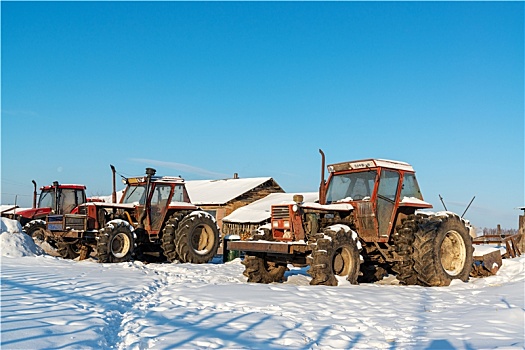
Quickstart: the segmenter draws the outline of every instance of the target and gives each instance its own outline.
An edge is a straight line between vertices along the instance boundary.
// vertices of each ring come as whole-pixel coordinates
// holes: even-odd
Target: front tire
[[[46,241],[46,226],[45,221],[41,220],[35,220],[28,222],[23,228],[23,232],[32,237],[35,242],[38,241]]]
[[[262,283],[266,284],[276,282],[283,282],[285,273],[288,269],[286,264],[273,262],[269,260],[266,254],[260,254],[256,255],[246,255],[242,263],[245,267],[244,276],[248,277],[248,282],[253,283]]]
[[[97,246],[97,255],[99,263],[116,263],[129,261],[134,249],[134,237],[129,226],[126,222],[110,222],[99,232]]]
[[[183,263],[206,263],[212,260],[215,255],[216,255],[219,243],[219,232],[215,221],[208,213],[203,212],[197,214],[193,213],[181,220],[175,236],[175,245],[179,260]]]
[[[346,276],[348,281],[352,284],[357,284],[357,280],[359,273],[361,264],[357,239],[357,235],[347,227],[337,226],[332,226],[323,230],[324,236],[317,239],[316,243],[312,244],[312,252],[308,259],[310,267],[308,273],[312,276],[311,285],[319,285],[338,286],[338,281],[336,276]]]
[[[469,234],[469,230],[462,219],[454,214],[449,214],[445,217],[429,217],[427,225],[422,227],[415,234],[413,258],[418,280],[423,286],[448,286],[453,279],[458,279],[464,282],[468,281],[473,262],[473,253],[472,240]]]
[[[74,259],[80,256],[82,245],[80,242],[73,243],[61,242],[57,244],[57,250],[61,257],[65,259]]]

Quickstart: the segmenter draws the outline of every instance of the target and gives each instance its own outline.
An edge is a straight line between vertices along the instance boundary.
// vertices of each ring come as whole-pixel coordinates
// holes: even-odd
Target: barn
[[[213,215],[216,219],[220,228],[222,229],[222,219],[236,210],[273,193],[283,193],[284,191],[276,181],[272,177],[239,178],[235,173],[234,178],[214,180],[190,180],[186,181],[186,186],[191,202]]]

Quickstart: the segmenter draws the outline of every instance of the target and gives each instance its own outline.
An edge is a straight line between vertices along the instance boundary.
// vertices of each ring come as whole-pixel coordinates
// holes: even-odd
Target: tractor
[[[79,205],[75,213],[69,214],[48,216],[44,235],[57,243],[60,255],[65,258],[77,258],[84,259],[94,250],[100,263],[112,263],[129,261],[133,258],[147,261],[156,260],[164,260],[197,263],[209,262],[216,254],[219,243],[219,231],[214,217],[191,203],[182,177],[155,176],[155,169],[146,168],[146,176],[123,178],[126,187],[119,203],[115,203],[115,171],[113,165],[113,203],[101,202],[89,202]]]
[[[59,184],[56,180],[51,186],[41,186],[37,204],[37,183],[33,180],[34,187],[32,208],[18,210],[14,209],[7,212],[2,213],[3,216],[19,221],[25,233],[36,239],[44,240],[44,236],[43,232],[46,226],[46,219],[48,215],[61,215],[73,213],[78,206],[83,203],[91,199],[86,198],[86,186],[75,184]]]
[[[310,284],[334,286],[345,280],[352,284],[377,281],[392,272],[403,285],[447,286],[455,279],[467,281],[473,265],[472,229],[468,221],[451,212],[430,213],[421,210],[433,207],[424,201],[412,166],[404,162],[376,159],[369,159],[332,164],[327,167],[329,175],[325,182],[325,154],[320,150],[322,159],[321,183],[319,189],[319,202],[305,203],[300,195],[294,196],[294,201],[286,204],[273,205],[271,209],[271,222],[255,231],[248,240],[228,242],[228,249],[244,251],[245,274],[249,282],[262,283],[283,282],[288,263],[298,267],[309,266]]]

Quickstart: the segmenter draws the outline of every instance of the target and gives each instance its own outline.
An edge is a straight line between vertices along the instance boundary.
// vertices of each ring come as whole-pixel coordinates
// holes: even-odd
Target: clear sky
[[[111,191],[110,163],[123,175],[142,175],[146,166],[156,167],[158,175],[180,175],[188,180],[232,177],[235,172],[241,177],[271,176],[288,192],[317,191],[320,177],[319,147],[326,153],[328,163],[367,158],[401,159],[414,166],[425,199],[442,211],[438,195],[443,197],[449,210],[462,214],[472,196],[477,196],[466,216],[475,226],[516,228],[524,201],[524,2],[218,2],[1,2],[1,103],[1,203],[13,203],[16,193],[19,205],[31,206],[32,178],[41,186],[53,182],[86,184],[89,195],[108,195]]]

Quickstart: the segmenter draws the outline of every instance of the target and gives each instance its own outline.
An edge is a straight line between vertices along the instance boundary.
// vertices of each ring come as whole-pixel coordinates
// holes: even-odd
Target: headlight
[[[286,228],[290,228],[290,222],[286,220],[286,221],[283,222],[284,227]]]

